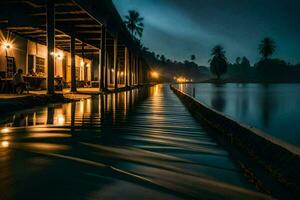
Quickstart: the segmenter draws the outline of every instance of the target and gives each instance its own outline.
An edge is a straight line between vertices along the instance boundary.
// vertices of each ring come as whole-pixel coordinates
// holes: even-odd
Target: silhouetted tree
[[[224,49],[221,45],[216,45],[211,51],[211,56],[214,56],[209,60],[211,72],[215,75],[216,75],[219,80],[221,76],[221,75],[225,73],[226,73],[228,65],[227,62],[227,57],[226,59],[225,53],[226,53]]]
[[[195,55],[191,55],[191,61],[193,61],[194,62],[196,58],[196,56]]]
[[[140,16],[140,15],[137,11],[133,10],[129,10],[128,12],[128,16],[125,16],[125,23],[128,29],[131,33],[132,36],[136,36],[136,35],[140,38],[141,38],[143,33],[144,27],[144,26],[143,22],[144,18]]]
[[[241,61],[241,57],[237,57],[235,62],[237,62],[234,64],[239,65],[240,65]]]
[[[242,59],[241,63],[240,64],[243,69],[247,69],[251,67],[250,65],[250,61],[244,56]]]
[[[164,65],[166,63],[166,59],[164,55],[161,55],[160,58],[161,61]]]
[[[270,39],[272,38],[267,37],[263,39],[259,45],[258,50],[259,48],[259,52],[263,59],[263,60],[267,60],[274,52],[276,47],[274,40]]]

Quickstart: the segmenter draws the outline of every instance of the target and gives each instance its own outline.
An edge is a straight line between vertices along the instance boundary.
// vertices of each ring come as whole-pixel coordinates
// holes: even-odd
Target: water
[[[267,133],[279,139],[296,146],[300,147],[300,84],[224,84],[220,85],[210,84],[195,84],[196,94],[196,98],[207,105],[239,121],[262,130]],[[181,85],[180,88],[192,95],[192,85]]]
[[[171,92],[168,86],[159,85],[147,89],[100,96],[67,104],[53,105],[36,109],[28,110],[14,114],[1,122],[0,147],[0,199],[185,199],[198,198],[213,199],[226,197],[232,199],[258,199],[267,197],[256,191],[255,187],[246,180],[241,170],[231,158],[227,151],[220,146],[216,142],[190,114],[175,95]]]

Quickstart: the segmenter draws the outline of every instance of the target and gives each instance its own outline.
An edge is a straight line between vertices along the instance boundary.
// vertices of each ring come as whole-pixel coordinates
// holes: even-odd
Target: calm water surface
[[[224,113],[241,122],[243,122],[262,130],[273,136],[293,145],[300,147],[300,84],[224,84],[220,85],[212,84],[194,84],[196,91],[196,96],[200,101],[213,108]],[[179,86],[182,90],[192,94],[192,86],[190,85],[183,84]]]
[[[249,183],[236,163],[230,156],[203,128],[190,114],[175,95],[171,92],[168,86],[159,85],[150,88],[96,97],[71,103],[49,106],[17,113],[1,121],[0,126],[0,199],[169,199],[192,199],[208,197],[212,199],[224,199],[224,197],[232,199],[263,199],[267,197],[257,192],[255,186]]]

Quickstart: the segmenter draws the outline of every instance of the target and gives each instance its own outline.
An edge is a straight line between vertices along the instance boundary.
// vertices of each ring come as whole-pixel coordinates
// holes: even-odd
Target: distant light
[[[152,77],[156,79],[159,78],[159,73],[155,71],[152,71],[151,74]]]
[[[9,133],[9,128],[3,128],[2,130],[1,128],[1,133]]]
[[[114,69],[112,67],[111,72],[114,72]]]
[[[184,83],[190,81],[186,78],[184,77],[179,77],[179,79],[178,77],[176,81],[180,83]]]
[[[9,147],[9,142],[7,141],[2,141],[1,144],[1,146],[5,148]]]
[[[88,63],[87,62],[86,67],[90,67],[90,64]]]
[[[123,70],[120,74],[122,77],[124,74]]]

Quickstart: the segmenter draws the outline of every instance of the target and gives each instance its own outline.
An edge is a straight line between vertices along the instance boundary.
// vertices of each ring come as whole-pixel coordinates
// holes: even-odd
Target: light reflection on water
[[[0,187],[5,190],[8,199],[23,199],[26,194],[29,200],[34,195],[47,194],[50,199],[61,199],[61,194],[68,195],[69,199],[140,199],[144,198],[153,199],[187,199],[201,197],[205,195],[229,197],[233,199],[265,197],[255,191],[254,186],[245,179],[241,171],[223,148],[219,146],[189,113],[167,86],[158,85],[147,89],[142,89],[113,94],[97,96],[93,98],[65,104],[57,104],[37,109],[17,113],[3,121],[0,126],[1,133],[0,164]]]
[[[241,122],[243,122],[262,130],[269,134],[296,146],[300,147],[300,103],[300,84],[225,84],[221,85],[211,84],[206,84],[194,84],[196,91],[196,98],[200,100],[207,105],[234,118]],[[178,88],[192,95],[193,85],[181,84]]]
[[[103,96],[96,96],[91,99],[86,99],[75,102],[63,104],[55,104],[44,108],[25,111],[26,112],[17,113],[6,119],[1,123],[0,127],[1,133],[8,133],[12,127],[31,127],[51,125],[58,126],[64,126],[68,125],[83,126],[90,123],[94,123],[92,125],[101,126],[101,118],[109,117],[113,124],[118,120],[118,122],[122,122],[127,114],[128,110],[138,101],[144,98],[149,95],[144,92],[143,96],[139,96],[140,91],[136,90],[126,92],[114,94],[110,94]],[[152,90],[149,92],[153,93]]]

